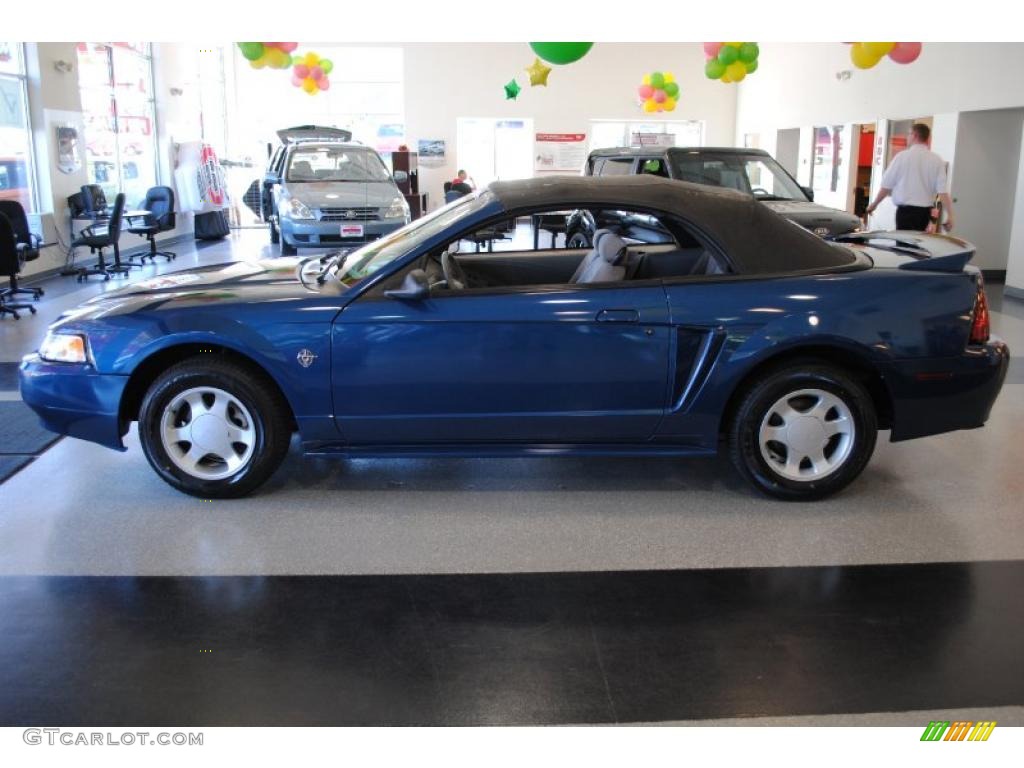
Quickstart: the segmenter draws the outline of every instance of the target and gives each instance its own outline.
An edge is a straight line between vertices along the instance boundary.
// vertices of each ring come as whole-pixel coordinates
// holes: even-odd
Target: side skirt
[[[331,444],[304,444],[305,454],[311,456],[336,456],[342,458],[407,458],[440,457],[498,458],[564,456],[663,456],[711,457],[717,455],[714,450],[690,446],[643,443],[634,445],[619,444],[455,444],[358,446]]]

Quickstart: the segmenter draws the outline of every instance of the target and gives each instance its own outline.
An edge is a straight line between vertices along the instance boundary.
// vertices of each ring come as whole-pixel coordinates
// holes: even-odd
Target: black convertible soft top
[[[632,207],[673,215],[694,227],[720,246],[741,274],[772,274],[849,266],[857,261],[855,254],[846,248],[832,245],[773,211],[752,197],[736,191],[650,176],[627,176],[618,177],[556,176],[492,183],[488,188],[505,210],[514,211],[525,208],[545,207],[584,208],[592,206],[605,208]]]

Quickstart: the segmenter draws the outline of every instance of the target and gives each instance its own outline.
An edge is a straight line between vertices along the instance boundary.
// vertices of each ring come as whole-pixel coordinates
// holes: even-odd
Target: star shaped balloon
[[[513,79],[504,85],[505,94],[506,100],[515,100],[520,93],[521,89],[516,80]]]
[[[540,85],[547,86],[547,79],[552,69],[544,65],[539,58],[535,58],[535,62],[529,67],[525,68],[529,75],[530,83],[531,87]]]

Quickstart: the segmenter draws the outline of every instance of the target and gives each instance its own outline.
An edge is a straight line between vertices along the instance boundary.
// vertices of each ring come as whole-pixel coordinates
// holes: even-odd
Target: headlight
[[[315,219],[313,213],[309,207],[299,200],[295,198],[290,198],[286,209],[285,214],[294,219]]]
[[[396,197],[392,202],[389,208],[384,211],[384,218],[388,219],[399,218],[409,219],[410,213],[410,209],[404,198]]]
[[[88,357],[85,337],[81,335],[49,332],[44,339],[39,349],[39,354],[42,359],[53,362],[82,363],[88,362]]]

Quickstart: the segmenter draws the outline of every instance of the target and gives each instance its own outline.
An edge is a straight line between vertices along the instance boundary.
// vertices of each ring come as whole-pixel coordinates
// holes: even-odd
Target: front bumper
[[[968,350],[956,358],[895,361],[886,365],[885,376],[893,402],[893,423],[890,440],[899,441],[957,430],[981,427],[986,422],[1006,376],[1010,357],[1009,347],[1001,340],[994,338],[984,346]]]
[[[121,398],[128,380],[127,376],[97,373],[90,364],[49,363],[32,354],[24,357],[19,370],[21,395],[24,402],[36,412],[45,428],[57,433],[95,442],[114,449],[124,450],[119,414]]]
[[[395,219],[345,222],[310,220],[295,220],[282,216],[278,223],[283,240],[290,245],[298,247],[358,247],[373,241],[402,227],[406,223],[404,219]],[[360,224],[363,229],[363,237],[342,237],[341,232],[343,223]]]

